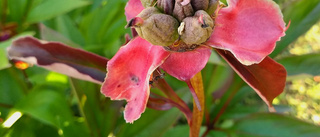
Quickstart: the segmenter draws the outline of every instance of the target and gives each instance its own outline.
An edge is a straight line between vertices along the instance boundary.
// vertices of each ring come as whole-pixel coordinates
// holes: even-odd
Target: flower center
[[[138,34],[138,35],[154,45],[164,46],[166,50],[178,52],[184,52],[196,49],[199,45],[207,41],[211,34],[213,30],[214,26],[214,20],[211,16],[217,7],[218,0],[196,0],[192,1],[188,0],[141,0],[142,4],[146,8],[128,23],[128,27],[134,27]],[[155,2],[157,3],[155,6]]]

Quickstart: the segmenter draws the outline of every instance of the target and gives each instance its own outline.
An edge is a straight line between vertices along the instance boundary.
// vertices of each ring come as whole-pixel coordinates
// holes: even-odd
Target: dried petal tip
[[[136,18],[131,19],[125,27],[126,28],[130,27],[134,27],[141,26],[143,24],[144,20],[143,19],[139,17],[134,17]]]

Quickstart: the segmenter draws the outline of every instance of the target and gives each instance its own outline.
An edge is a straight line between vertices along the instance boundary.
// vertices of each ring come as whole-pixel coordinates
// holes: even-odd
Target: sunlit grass
[[[320,52],[320,22],[316,24],[306,33],[307,34],[301,36],[298,40],[291,45],[290,44],[289,51],[290,53],[294,55],[300,55],[309,53]]]
[[[294,111],[289,113],[297,117],[314,123],[320,125],[320,76],[315,76],[313,77],[307,77],[293,80],[288,82],[284,93],[279,97],[278,97],[274,103],[278,104],[283,104],[288,105],[292,107]],[[320,53],[320,22],[312,27],[306,34],[297,39],[297,41],[290,45],[289,50],[290,54],[295,55],[300,55],[312,53]]]

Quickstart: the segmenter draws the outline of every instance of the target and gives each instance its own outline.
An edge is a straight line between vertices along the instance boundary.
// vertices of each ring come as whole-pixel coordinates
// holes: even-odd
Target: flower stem
[[[207,123],[207,128],[205,132],[202,136],[203,137],[205,137],[211,130],[216,129],[214,126],[218,121],[227,108],[229,104],[233,98],[243,85],[243,81],[241,81],[239,77],[236,77],[233,84],[230,87],[230,88],[224,96],[228,96],[227,97],[226,101],[220,102],[223,104],[221,108],[220,108],[218,113],[215,116],[212,122]]]
[[[163,79],[158,79],[157,82],[154,83],[154,86],[158,88],[171,100],[176,103],[177,108],[183,112],[187,119],[188,123],[189,124],[190,124],[192,116],[192,113],[188,106],[174,91],[167,82]],[[154,71],[154,75],[160,75],[159,71]]]
[[[199,135],[200,129],[202,122],[204,114],[204,109],[199,109],[201,108],[205,108],[204,106],[205,100],[204,95],[204,91],[202,77],[201,71],[194,76],[194,77],[190,79],[191,87],[190,89],[193,90],[196,95],[198,100],[198,105],[197,103],[195,98],[194,97],[193,106],[193,110],[192,119],[189,125],[190,127],[189,137],[198,137]]]

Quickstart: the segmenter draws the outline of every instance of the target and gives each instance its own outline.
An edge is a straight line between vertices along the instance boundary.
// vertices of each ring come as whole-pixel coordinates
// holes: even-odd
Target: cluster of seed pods
[[[202,43],[206,42],[209,37],[210,37],[214,27],[214,12],[218,6],[219,2],[218,0],[157,0],[159,1],[151,0],[140,0],[145,8],[144,10],[129,22],[128,27],[134,27],[140,37],[141,37],[149,42],[154,45],[163,46],[168,50],[182,52],[195,49],[197,47]]]

